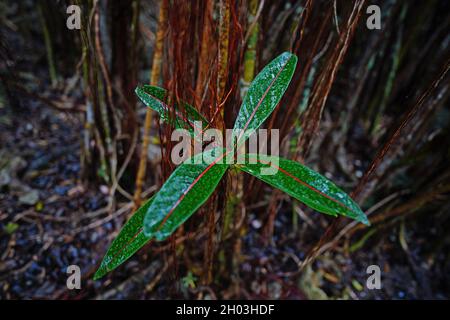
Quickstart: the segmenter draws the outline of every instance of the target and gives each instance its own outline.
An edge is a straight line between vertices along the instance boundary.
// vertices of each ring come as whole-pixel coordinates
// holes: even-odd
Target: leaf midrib
[[[302,180],[289,173],[289,172],[275,165],[270,162],[264,162],[263,160],[257,159],[256,160],[256,161],[262,164],[274,166],[273,167],[280,171],[284,174],[298,182],[304,186],[315,192],[316,192],[328,199],[339,205],[345,209],[346,209],[356,214],[359,214],[347,206],[336,199],[335,199],[331,197]]]
[[[187,194],[198,182],[208,171],[222,159],[232,151],[230,150],[217,157],[196,179],[183,191],[183,193],[164,218],[163,220],[158,227],[159,228],[155,231],[157,232],[163,227],[165,223],[170,217]]]
[[[109,266],[120,253],[128,246],[132,243],[133,243],[136,238],[142,233],[143,229],[143,227],[140,227],[138,231],[132,236],[130,240],[123,245],[111,258],[111,261],[106,265],[107,269]]]
[[[166,112],[170,113],[170,109],[168,105],[163,101],[157,97],[148,93],[144,91],[143,92],[144,94],[161,103]],[[183,120],[190,125],[192,129],[195,129],[195,122],[185,117],[182,113],[175,109],[174,110],[175,112],[177,116],[178,116]],[[203,132],[203,129],[202,128],[201,133]]]
[[[292,57],[291,55],[286,61],[285,63],[280,69],[265,91],[262,97],[254,109],[250,117],[244,126],[243,130],[237,140],[239,145],[240,138],[241,140],[242,135],[248,127],[251,121],[259,108],[266,97],[268,93],[273,86],[275,82],[279,77],[281,73],[285,68],[289,62]]]

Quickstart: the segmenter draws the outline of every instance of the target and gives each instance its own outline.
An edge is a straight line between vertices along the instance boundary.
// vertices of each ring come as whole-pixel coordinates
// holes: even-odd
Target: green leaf
[[[167,103],[168,95],[167,91],[164,89],[159,87],[147,85],[137,87],[135,91],[137,95],[145,105],[158,112],[163,120],[172,125],[177,129],[186,129],[193,133],[195,126],[195,121],[200,121],[204,127],[208,125],[208,121],[192,106],[184,102],[180,102],[181,108],[179,104],[174,104],[174,110],[171,110]],[[198,128],[200,131],[202,128]]]
[[[291,80],[296,67],[297,57],[291,53],[285,52],[269,63],[256,77],[251,84],[244,99],[234,126],[234,131],[239,143],[246,140],[250,134],[247,130],[249,131],[258,129],[274,110],[285,92]],[[240,129],[246,132],[239,136],[238,130]]]
[[[145,214],[153,201],[153,196],[144,205],[138,209],[124,226],[117,237],[115,238],[102,261],[100,266],[94,276],[94,280],[99,279],[109,272],[113,270],[123,263],[148,242],[152,238],[145,236],[143,229],[143,223]]]
[[[364,213],[359,207],[345,192],[340,189],[333,183],[318,173],[294,161],[289,160],[273,156],[250,154],[245,155],[245,160],[239,159],[240,163],[246,163],[239,167],[244,171],[283,191],[312,208],[320,212],[334,216],[341,215],[349,217],[365,224],[369,226],[369,221]],[[261,169],[271,167],[275,170],[271,174],[261,171]]]
[[[15,223],[11,222],[10,222],[4,227],[4,231],[9,235],[13,234],[19,227],[19,225]]]
[[[215,189],[228,167],[223,160],[226,154],[223,150],[216,148],[197,155],[187,160],[175,170],[160,190],[155,196],[154,201],[148,209],[144,221],[144,231],[147,236],[153,236],[159,241],[166,239],[172,233],[198,209],[209,197]]]

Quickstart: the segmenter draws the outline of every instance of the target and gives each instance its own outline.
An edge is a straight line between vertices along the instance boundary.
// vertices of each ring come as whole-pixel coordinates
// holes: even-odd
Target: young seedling
[[[356,203],[333,183],[318,173],[294,161],[273,156],[254,154],[244,154],[238,164],[225,164],[223,160],[225,156],[240,146],[249,136],[248,132],[258,129],[274,110],[289,85],[297,63],[297,57],[290,53],[283,53],[271,62],[259,73],[250,86],[241,107],[233,129],[237,134],[237,142],[233,147],[225,149],[217,148],[195,155],[179,166],[168,179],[159,191],[140,208],[136,212],[125,225],[107,252],[93,279],[98,279],[124,262],[138,250],[151,240],[161,241],[166,239],[198,209],[210,197],[227,170],[234,167],[248,173],[281,190],[319,212],[334,216],[341,215],[346,216],[368,225],[370,225],[365,215]],[[144,86],[136,88],[136,94],[146,105],[159,113],[162,119],[175,127],[189,130],[192,135],[195,131],[195,123],[208,124],[207,120],[192,107],[184,103],[183,112],[175,105],[171,113],[166,100],[167,92],[163,89],[152,86]],[[273,166],[277,163],[275,174],[264,175],[262,169]]]

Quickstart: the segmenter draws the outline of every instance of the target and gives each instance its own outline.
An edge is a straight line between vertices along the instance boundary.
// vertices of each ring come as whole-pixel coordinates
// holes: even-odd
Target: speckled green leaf
[[[208,124],[208,123],[204,117],[193,107],[185,102],[181,102],[181,108],[179,104],[174,104],[174,110],[170,110],[170,108],[167,104],[168,95],[166,90],[155,86],[146,85],[137,87],[135,91],[137,95],[145,105],[158,112],[163,120],[171,124],[176,128],[186,129],[193,133],[195,126],[195,121],[201,121],[204,127]]]
[[[124,226],[117,237],[115,238],[102,261],[100,266],[94,276],[95,281],[116,268],[124,262],[142,247],[150,240],[150,237],[145,236],[143,230],[143,222],[145,214],[153,200],[152,196],[144,205],[138,209]]]
[[[349,217],[365,224],[369,226],[369,222],[366,216],[359,207],[345,192],[340,189],[333,183],[318,173],[294,161],[272,156],[249,154],[244,161],[240,160],[243,164],[240,169],[255,176],[267,183],[283,191],[312,208],[320,212],[334,216],[341,215]],[[262,174],[261,169],[270,167],[271,165],[275,170],[273,175]]]
[[[256,77],[251,84],[244,99],[234,126],[235,133],[240,142],[245,140],[250,135],[249,131],[258,129],[274,110],[285,92],[291,80],[296,67],[297,57],[291,53],[285,52],[269,63]],[[245,133],[240,137],[236,130],[243,129]]]
[[[202,154],[196,155],[193,159],[195,163],[191,163],[192,158],[183,163],[176,169],[165,183],[159,192],[155,196],[154,201],[148,209],[144,221],[144,231],[147,236],[153,236],[159,241],[164,240],[195,212],[209,197],[215,189],[228,167],[228,165],[223,164],[223,156],[224,154],[222,149],[213,149]]]

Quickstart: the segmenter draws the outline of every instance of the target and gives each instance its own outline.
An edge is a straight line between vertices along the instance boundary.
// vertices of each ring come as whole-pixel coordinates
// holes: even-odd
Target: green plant
[[[316,172],[296,162],[278,157],[253,154],[246,154],[244,164],[225,165],[221,160],[233,149],[215,148],[193,156],[175,170],[157,194],[147,201],[128,221],[110,247],[94,277],[98,279],[121,264],[150,240],[162,241],[168,237],[198,209],[211,195],[227,170],[233,167],[246,172],[283,191],[317,211],[334,216],[341,215],[349,217],[368,225],[368,220],[357,204],[333,183]],[[239,132],[235,149],[248,138],[248,130],[257,130],[274,110],[289,85],[297,63],[297,57],[290,53],[283,53],[271,62],[259,73],[250,86],[241,107],[233,129]],[[166,99],[167,93],[164,89],[152,86],[145,86],[136,88],[136,93],[145,104],[159,113],[161,118],[177,128],[185,128],[194,133],[194,120],[199,120],[206,124],[208,123],[194,108],[184,103],[183,113],[176,104],[174,112],[170,112]],[[273,175],[261,175],[261,169],[272,165],[278,163],[277,172]]]

